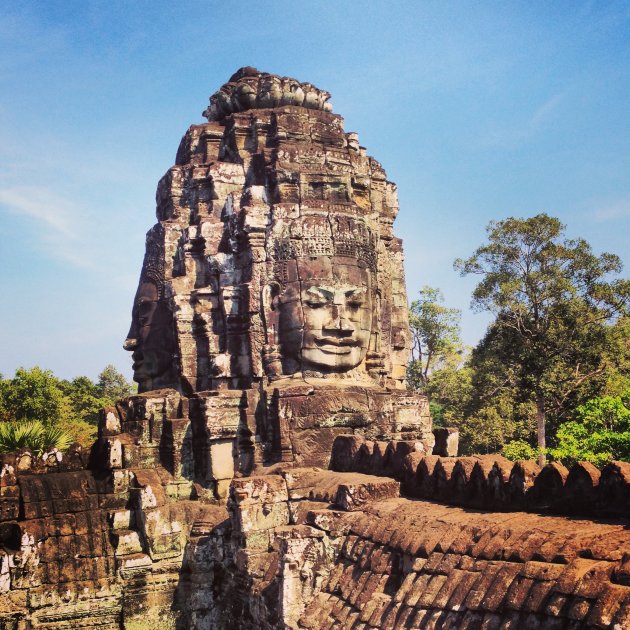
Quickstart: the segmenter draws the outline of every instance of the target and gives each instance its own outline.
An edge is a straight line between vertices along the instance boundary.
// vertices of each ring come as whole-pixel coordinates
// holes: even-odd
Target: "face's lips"
[[[332,346],[318,346],[318,351],[325,354],[336,355],[348,355],[352,353],[352,348],[347,346],[346,347]]]
[[[352,347],[358,345],[358,340],[352,337],[328,337],[317,337],[314,339],[317,345],[326,345],[342,347],[343,346],[348,347]]]
[[[144,358],[143,359],[143,354],[140,352],[134,352],[132,355],[133,365],[132,363],[132,368],[135,372],[136,371],[142,366]]]
[[[342,337],[315,337],[314,339],[315,343],[320,351],[328,354],[341,355],[346,355],[351,353],[353,349],[358,346],[358,340],[351,337],[340,338]]]

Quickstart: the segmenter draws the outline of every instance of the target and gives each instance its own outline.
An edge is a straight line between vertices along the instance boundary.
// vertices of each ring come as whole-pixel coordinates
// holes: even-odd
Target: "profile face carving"
[[[141,279],[134,301],[131,326],[123,347],[127,350],[132,352],[134,380],[139,383],[139,391],[146,391],[160,387],[168,382],[172,365],[174,345],[172,315],[165,300],[160,298],[160,290],[157,283],[149,279]]]
[[[303,371],[330,372],[346,372],[359,366],[365,359],[371,335],[373,307],[370,272],[354,265],[336,264],[328,273],[299,282],[288,283],[278,298],[279,320],[278,340],[283,358],[291,363],[300,365]]]

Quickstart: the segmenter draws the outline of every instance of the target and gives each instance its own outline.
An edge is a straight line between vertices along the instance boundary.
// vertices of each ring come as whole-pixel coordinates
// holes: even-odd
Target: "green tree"
[[[9,405],[9,390],[11,382],[9,379],[5,379],[1,373],[0,376],[0,422],[8,421],[12,419],[12,411]]]
[[[60,384],[67,399],[63,416],[85,421],[89,423],[96,424],[102,407],[108,404],[108,400],[103,396],[99,387],[86,376],[78,376],[71,381],[63,380]]]
[[[72,434],[75,440],[85,447],[89,446],[94,441],[96,434],[96,429],[101,409],[106,406],[115,404],[117,401],[130,395],[135,391],[135,387],[128,382],[123,375],[111,365],[107,365],[99,375],[97,384],[87,377],[83,376],[76,377],[71,381],[62,381],[65,396],[65,405],[60,424],[66,431]]]
[[[34,455],[39,456],[49,449],[56,448],[62,451],[67,449],[73,442],[72,435],[58,426],[47,425],[37,420],[19,420],[0,423],[0,453],[12,452],[24,448],[29,448]]]
[[[529,443],[523,440],[515,440],[505,444],[501,452],[503,456],[512,461],[535,459],[536,455],[536,452]]]
[[[465,416],[459,425],[460,433],[460,449],[463,454],[482,454],[495,453],[501,451],[507,443],[516,440],[526,441],[531,439],[532,433],[532,412],[529,404],[516,402],[509,392],[504,392],[498,395],[490,402],[478,407],[473,387],[473,395],[465,411]]]
[[[60,380],[50,371],[35,367],[30,369],[18,368],[13,379],[4,379],[0,374],[0,422],[12,424],[2,429],[7,432],[5,442],[19,444],[19,440],[30,439],[33,445],[34,436],[40,435],[38,422],[44,425],[47,431],[57,430],[63,436],[67,435],[86,448],[93,443],[100,411],[105,405],[110,405],[134,392],[135,388],[112,366],[108,364],[100,374],[98,384],[85,376],[79,376],[71,380]],[[23,426],[22,421],[32,423]]]
[[[485,340],[485,346],[493,348],[497,369],[492,373],[498,389],[508,387],[519,390],[521,400],[532,399],[536,406],[537,440],[541,464],[545,459],[547,415],[551,409],[567,408],[594,380],[606,378],[606,351],[611,341],[610,332],[616,317],[627,313],[630,291],[630,282],[622,279],[609,280],[609,275],[622,271],[621,260],[613,254],[594,255],[589,244],[583,239],[570,240],[564,237],[565,226],[557,219],[543,213],[527,219],[510,218],[488,224],[488,243],[478,248],[470,258],[456,261],[455,266],[462,275],[476,274],[482,277],[473,294],[473,306],[478,310],[489,310],[497,315]]]
[[[610,343],[607,353],[607,359],[608,367],[606,374],[605,383],[599,395],[615,397],[622,396],[630,389],[630,317],[624,316],[619,318],[611,329],[609,337]]]
[[[600,466],[611,460],[630,461],[630,389],[620,396],[605,396],[592,399],[577,408],[575,412],[575,420],[564,423],[559,427],[557,434],[557,446],[549,451],[551,456],[569,466],[578,461],[588,461]]]
[[[99,375],[97,385],[101,397],[106,399],[110,402],[107,404],[113,404],[117,401],[132,395],[136,392],[136,386],[127,381],[123,374],[116,370],[113,365],[108,364]]]
[[[432,371],[449,359],[454,354],[459,354],[463,351],[460,335],[460,310],[453,308],[449,308],[443,305],[444,299],[441,290],[426,286],[420,290],[420,298],[412,302],[409,311],[409,320],[412,339],[412,356],[408,371],[407,379],[410,386],[415,389],[425,389],[430,380]]]
[[[470,404],[472,393],[472,372],[466,360],[462,363],[459,356],[449,358],[442,366],[434,371],[424,390],[430,401],[431,414],[435,426],[460,426],[463,422]]]
[[[9,380],[4,380],[0,392],[2,399],[1,407],[6,420],[10,419],[21,420],[38,420],[45,424],[52,424],[60,419],[63,408],[64,395],[58,379],[48,370],[43,370],[36,366],[29,370],[18,368],[13,379]]]

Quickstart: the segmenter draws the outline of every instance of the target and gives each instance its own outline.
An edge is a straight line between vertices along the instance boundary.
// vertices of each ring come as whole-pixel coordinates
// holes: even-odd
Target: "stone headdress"
[[[164,227],[158,223],[152,229],[147,232],[146,239],[145,253],[141,275],[140,282],[151,282],[155,284],[158,292],[158,298],[164,297],[165,275],[164,229]]]
[[[284,269],[286,262],[303,258],[326,257],[335,258],[342,257],[356,260],[358,265],[375,272],[377,267],[377,236],[363,219],[339,214],[308,214],[304,216],[281,224],[274,229],[267,240],[267,259],[273,262],[276,279],[282,282],[286,281]]]

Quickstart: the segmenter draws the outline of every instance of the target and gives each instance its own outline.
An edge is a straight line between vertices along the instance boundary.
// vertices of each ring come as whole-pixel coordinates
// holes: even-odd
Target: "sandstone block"
[[[512,467],[507,485],[506,491],[510,501],[515,506],[524,505],[525,497],[534,484],[536,478],[540,472],[540,467],[532,461],[519,461]],[[498,468],[496,463],[494,469]]]
[[[458,429],[452,428],[439,427],[433,429],[433,434],[435,438],[435,443],[432,454],[445,457],[455,457],[458,455],[459,435]]]
[[[126,529],[119,529],[112,534],[114,547],[115,547],[117,556],[122,556],[132,554],[137,554],[142,553],[142,544],[140,540],[139,534],[137,531]]]
[[[361,445],[365,440],[362,435],[340,435],[336,437],[333,443],[330,467],[333,470],[341,472],[350,472],[355,470],[355,459]]]
[[[332,537],[338,537],[346,534],[349,530],[351,526],[351,521],[344,512],[332,510],[310,510],[307,514],[306,522],[309,524],[322,530]]]
[[[347,511],[354,511],[361,510],[371,503],[376,501],[399,496],[400,486],[398,482],[388,479],[380,479],[376,478],[375,481],[354,483],[350,481],[340,485],[335,498],[335,504]]]
[[[535,479],[533,487],[527,493],[527,500],[528,504],[541,508],[553,506],[563,498],[564,488],[569,472],[563,465],[556,462],[552,462],[543,467]]]
[[[597,627],[610,627],[615,616],[621,607],[622,603],[627,600],[630,594],[630,589],[624,586],[608,583],[604,583],[595,604],[591,609],[586,622]]]
[[[231,480],[234,476],[233,440],[218,440],[210,443],[210,472],[213,479],[220,480]]]
[[[243,478],[233,480],[231,485],[230,496],[235,505],[242,506],[256,504],[268,504],[289,501],[289,496],[286,481],[281,475],[267,475],[266,476]]]
[[[598,501],[605,511],[625,513],[630,512],[630,463],[613,461],[607,464],[602,470],[598,490]]]

